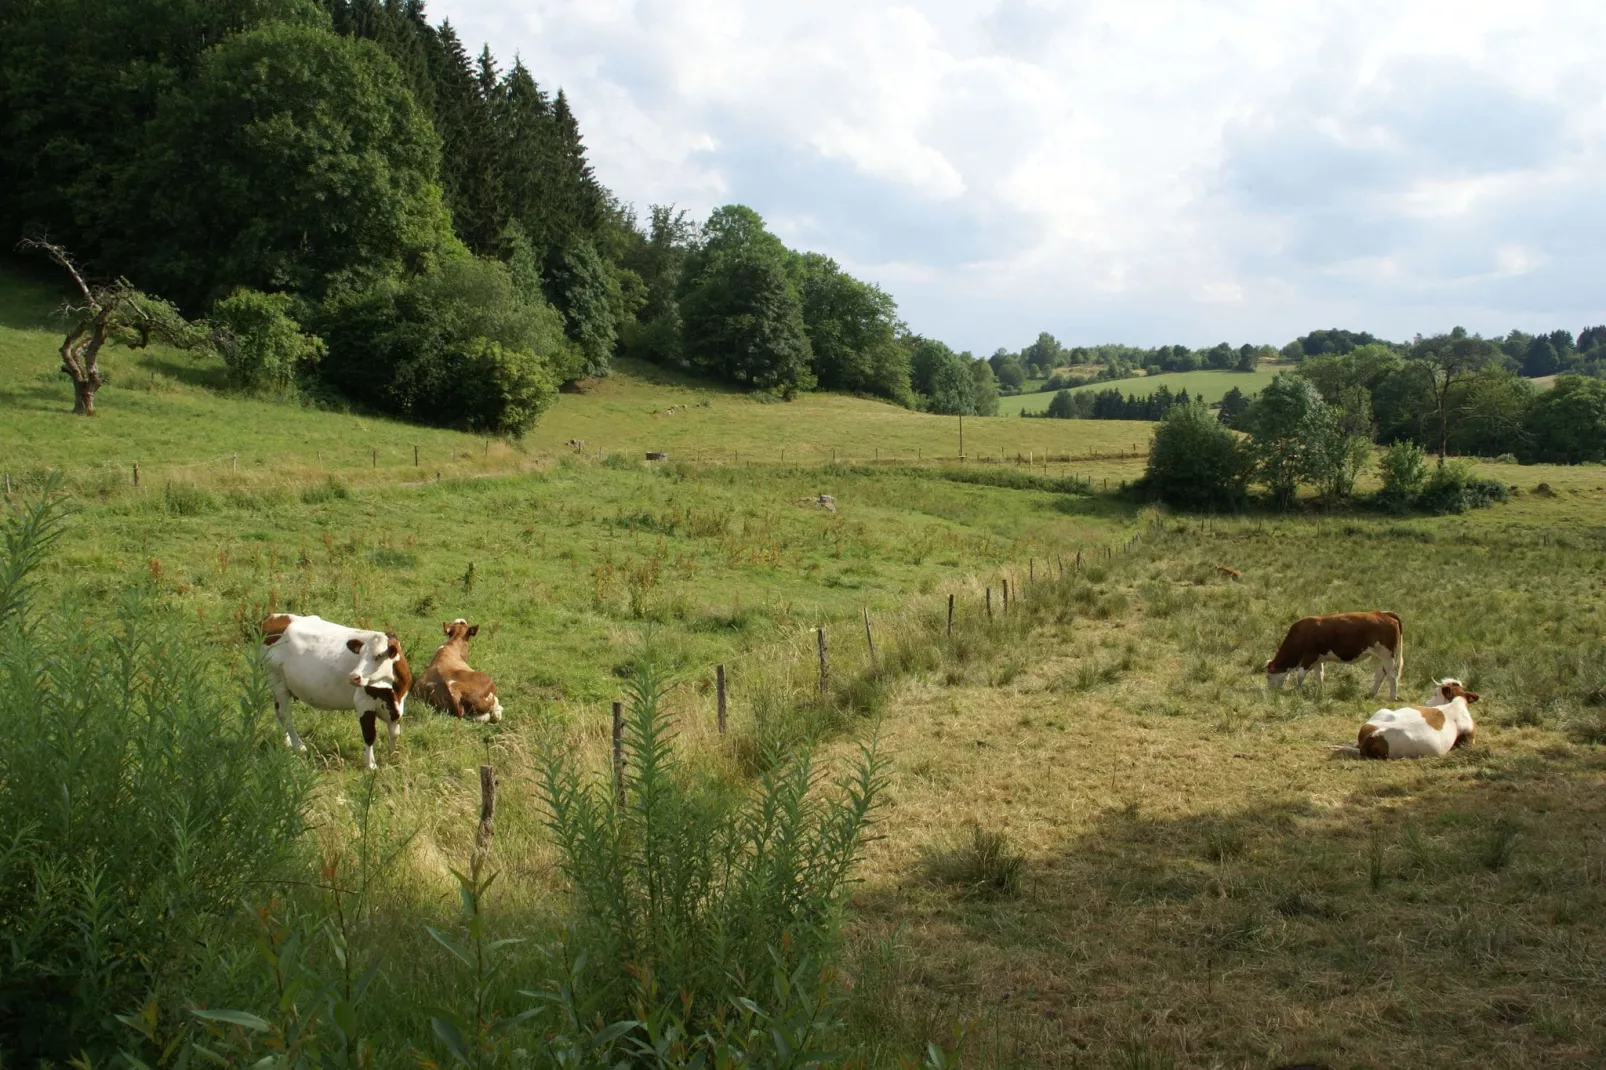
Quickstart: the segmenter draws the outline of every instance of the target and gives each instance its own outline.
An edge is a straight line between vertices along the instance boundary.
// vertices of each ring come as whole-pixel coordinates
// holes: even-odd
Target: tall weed
[[[284,871],[301,828],[311,780],[281,746],[269,724],[267,685],[252,665],[231,685],[181,622],[141,591],[126,592],[102,620],[68,602],[34,603],[33,576],[65,523],[63,502],[50,486],[42,501],[7,518],[0,568],[0,806],[0,932],[0,1059],[19,1065],[115,1052],[124,1030],[115,1017],[153,998],[165,1005],[181,1001],[198,972],[216,957],[247,889]]]
[[[885,762],[870,747],[831,792],[806,747],[769,766],[751,794],[742,793],[682,763],[661,702],[670,681],[650,651],[638,658],[627,686],[629,712],[623,737],[623,784],[584,775],[571,755],[549,751],[540,769],[540,791],[562,870],[573,884],[576,914],[560,955],[573,968],[572,999],[585,1005],[589,1021],[649,1023],[662,1000],[678,1001],[678,1027],[701,1034],[736,1006],[771,1013],[768,981],[829,963],[836,947],[840,910],[885,779]],[[644,1024],[634,1038],[651,1039]]]

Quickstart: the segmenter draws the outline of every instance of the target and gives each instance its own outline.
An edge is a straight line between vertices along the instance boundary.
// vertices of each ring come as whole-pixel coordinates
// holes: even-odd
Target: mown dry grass
[[[1471,521],[1357,522],[1341,533],[1292,522],[1155,530],[1151,540],[1073,603],[1125,602],[1126,612],[1085,613],[1027,636],[1021,650],[1030,667],[1003,687],[922,681],[894,696],[880,733],[898,763],[893,797],[866,869],[855,932],[867,998],[861,1028],[885,1037],[946,1036],[951,1020],[971,1021],[970,1065],[1260,1067],[1307,1060],[1334,1067],[1598,1065],[1606,1049],[1602,908],[1606,906],[1606,757],[1589,731],[1606,707],[1606,652],[1600,617],[1602,536],[1571,546],[1488,513]],[[1369,672],[1331,672],[1325,698],[1268,697],[1254,671],[1293,614],[1375,606],[1399,608],[1407,623],[1407,702],[1437,673],[1467,676],[1482,693],[1477,746],[1439,762],[1367,763],[1331,757],[1379,703],[1364,698]],[[921,859],[977,827],[1006,837],[1026,855],[1020,896],[978,899],[928,877]],[[1244,569],[1242,584],[1213,573],[1217,559]]]

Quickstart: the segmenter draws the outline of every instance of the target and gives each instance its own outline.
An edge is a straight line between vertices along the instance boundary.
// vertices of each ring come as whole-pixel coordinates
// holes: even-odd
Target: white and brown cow
[[[1302,688],[1306,675],[1314,668],[1317,674],[1319,686],[1324,685],[1324,666],[1326,662],[1352,663],[1368,656],[1377,661],[1370,696],[1376,696],[1384,679],[1389,679],[1391,701],[1397,701],[1399,680],[1403,667],[1403,631],[1400,616],[1389,611],[1334,614],[1301,618],[1291,626],[1273,658],[1264,666],[1269,688],[1274,692],[1281,690],[1288,675],[1297,670],[1296,687]]]
[[[274,697],[276,713],[285,730],[287,744],[300,752],[306,749],[291,720],[291,703],[294,698],[314,707],[332,710],[353,710],[359,714],[365,746],[365,767],[375,769],[376,719],[385,718],[393,753],[398,741],[405,701],[413,680],[407,662],[394,633],[349,628],[312,615],[273,614],[263,620],[261,649]]]
[[[478,634],[478,625],[470,626],[465,619],[459,618],[443,625],[446,640],[437,650],[419,683],[419,692],[426,702],[434,708],[480,723],[501,721],[503,709],[496,693],[494,682],[488,674],[474,670],[468,665],[467,656],[470,639]]]
[[[1379,710],[1359,730],[1357,745],[1361,757],[1378,759],[1432,756],[1443,757],[1452,749],[1470,744],[1475,738],[1475,726],[1468,705],[1479,701],[1479,695],[1466,689],[1460,680],[1448,678],[1436,683],[1426,705]]]

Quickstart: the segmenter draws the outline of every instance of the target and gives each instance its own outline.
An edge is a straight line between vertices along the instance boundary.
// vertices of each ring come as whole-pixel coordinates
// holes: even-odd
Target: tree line
[[[530,426],[566,381],[606,375],[616,354],[636,356],[788,397],[813,388],[859,393],[938,412],[993,413],[998,392],[990,364],[909,332],[889,295],[819,254],[789,250],[750,208],[725,206],[700,223],[669,206],[652,206],[643,220],[597,180],[567,95],[544,88],[518,58],[504,69],[487,46],[472,54],[448,22],[432,24],[418,0],[15,0],[0,9],[0,233],[30,238],[87,282],[68,329],[104,330],[107,339],[151,340],[128,320],[128,308],[158,309],[192,329],[162,339],[215,348],[236,388],[337,405],[354,404],[417,421],[516,435]],[[92,412],[98,375],[76,379],[82,411]]]

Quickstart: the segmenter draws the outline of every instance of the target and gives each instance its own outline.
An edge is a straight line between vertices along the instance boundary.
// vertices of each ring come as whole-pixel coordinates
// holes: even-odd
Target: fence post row
[[[616,800],[619,806],[623,807],[625,803],[625,792],[623,742],[623,714],[621,701],[613,701],[612,706],[612,750]]]

